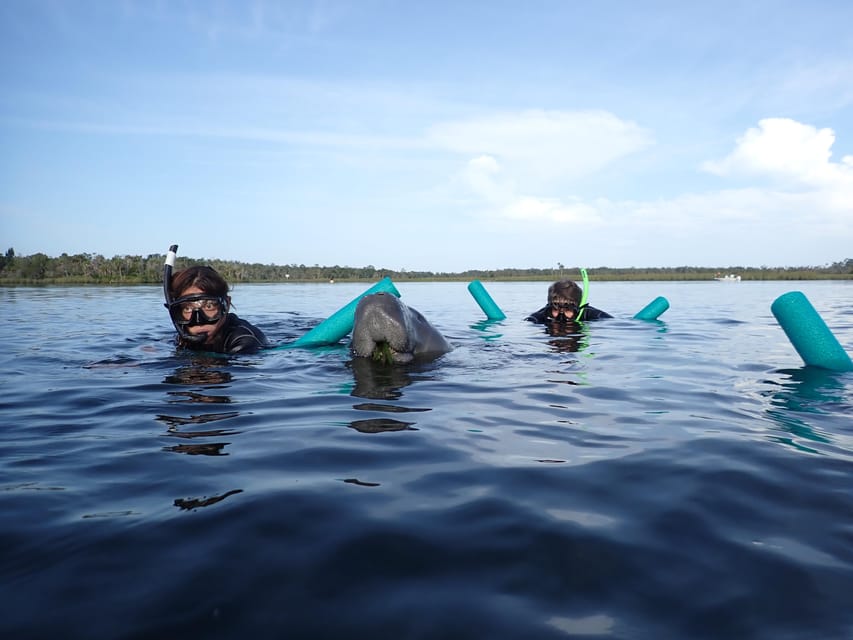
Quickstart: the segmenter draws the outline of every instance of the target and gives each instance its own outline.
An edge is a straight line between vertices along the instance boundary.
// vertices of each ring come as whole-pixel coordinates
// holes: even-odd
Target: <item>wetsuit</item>
[[[229,313],[225,323],[211,343],[192,343],[179,340],[179,344],[192,350],[232,354],[245,354],[257,352],[258,350],[269,346],[268,341],[262,331],[247,321],[240,318],[233,313]]]
[[[578,317],[565,321],[572,322],[594,320],[614,317],[609,314],[596,308],[587,305],[579,312]],[[554,320],[550,313],[548,304],[533,313],[524,319],[538,324],[551,324]]]

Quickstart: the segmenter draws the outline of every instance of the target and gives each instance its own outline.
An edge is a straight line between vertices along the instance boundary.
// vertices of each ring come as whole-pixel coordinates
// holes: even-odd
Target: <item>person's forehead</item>
[[[203,294],[206,293],[202,289],[195,285],[193,285],[182,292],[181,295],[184,296]]]

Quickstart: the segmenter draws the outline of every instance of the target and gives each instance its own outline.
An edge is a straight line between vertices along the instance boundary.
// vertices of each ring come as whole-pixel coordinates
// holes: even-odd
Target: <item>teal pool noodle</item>
[[[784,294],[776,299],[771,306],[771,311],[805,364],[835,371],[853,371],[853,362],[817,312],[802,292],[796,291]]]
[[[400,294],[389,277],[387,276],[377,283],[295,341],[283,346],[287,348],[294,347],[313,347],[334,344],[351,332],[354,322],[355,311],[360,299],[367,295],[380,292],[390,293],[399,298]]]
[[[654,320],[656,319],[669,308],[670,304],[666,298],[659,296],[652,301],[636,314],[634,315],[634,319],[645,320]]]
[[[468,289],[489,320],[504,320],[506,316],[494,301],[479,280],[474,280],[468,284]]]

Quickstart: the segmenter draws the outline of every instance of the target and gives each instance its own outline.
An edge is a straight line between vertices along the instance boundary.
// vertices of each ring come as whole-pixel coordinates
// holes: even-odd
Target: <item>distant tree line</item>
[[[469,270],[458,273],[397,270],[369,266],[362,267],[306,265],[302,264],[279,265],[177,257],[175,269],[204,264],[212,266],[230,282],[260,282],[373,281],[389,276],[396,281],[467,281],[475,279],[504,281],[580,279],[579,267],[568,267],[558,262],[554,268],[509,268],[493,270]],[[50,257],[43,253],[21,256],[16,255],[12,247],[0,257],[0,284],[156,284],[162,281],[164,254],[114,256],[110,258],[95,254],[63,254],[58,257]],[[600,281],[651,280],[707,280],[719,275],[735,273],[749,280],[853,279],[853,257],[824,266],[778,267],[748,267],[738,266],[716,267],[637,267],[621,268],[599,267],[587,269],[590,277]]]

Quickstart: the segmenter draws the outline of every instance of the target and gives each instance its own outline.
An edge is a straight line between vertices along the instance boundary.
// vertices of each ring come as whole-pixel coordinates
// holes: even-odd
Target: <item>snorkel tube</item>
[[[582,321],[585,309],[586,309],[589,291],[589,280],[587,272],[585,268],[581,268],[580,271],[583,283],[583,289],[579,307],[577,321]]]
[[[170,246],[165,259],[163,271],[163,288],[165,301],[164,305],[168,311],[173,324],[181,339],[191,342],[201,343],[205,341],[207,337],[206,333],[194,335],[187,332],[183,326],[176,322],[173,316],[171,306],[174,301],[171,294],[171,285],[172,273],[175,262],[178,245],[176,244]]]
[[[163,286],[165,301],[165,305],[168,310],[173,300],[172,299],[170,288],[172,272],[175,262],[178,245],[171,245],[166,255],[163,272]]]

